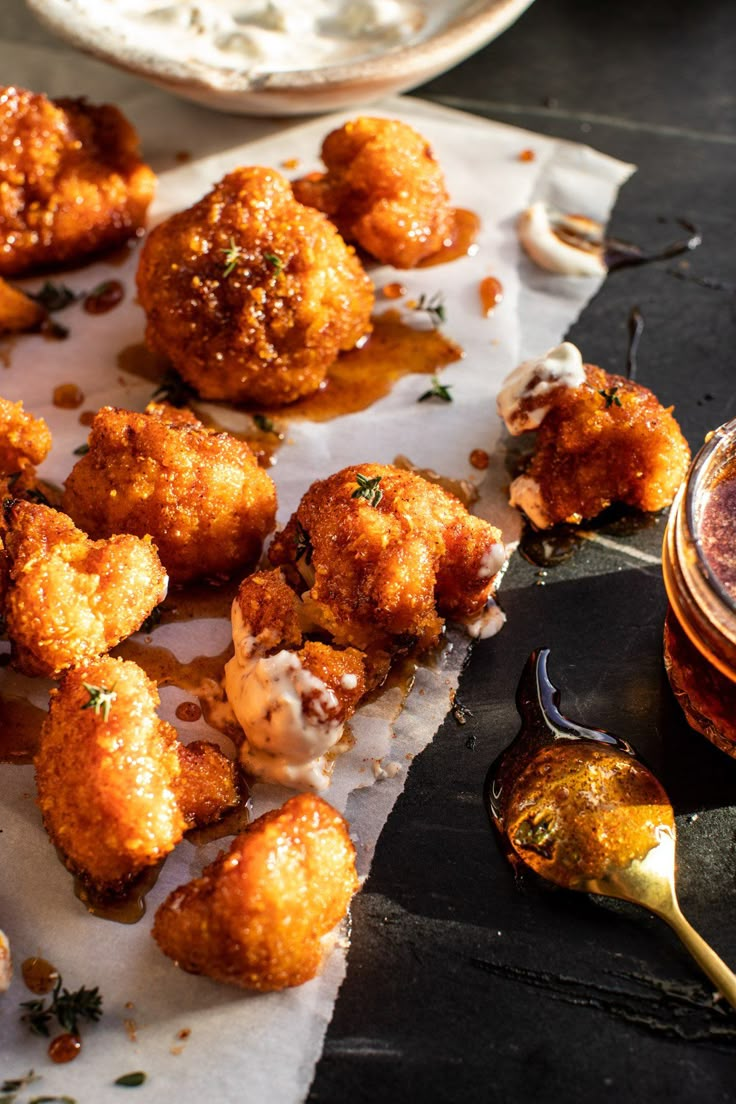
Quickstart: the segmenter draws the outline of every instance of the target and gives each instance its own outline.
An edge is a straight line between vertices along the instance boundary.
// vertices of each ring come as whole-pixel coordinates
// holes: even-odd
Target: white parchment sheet
[[[68,987],[99,985],[105,1012],[99,1024],[84,1031],[84,1053],[69,1066],[53,1066],[43,1043],[18,1022],[18,1003],[30,997],[18,975],[0,1001],[0,1078],[18,1077],[32,1068],[42,1076],[30,1095],[67,1094],[81,1104],[105,1104],[122,1099],[114,1078],[132,1070],[145,1070],[148,1081],[134,1092],[136,1101],[291,1104],[306,1096],[344,969],[344,949],[334,950],[321,976],[297,990],[254,996],[181,972],[160,953],[149,934],[154,910],[173,887],[197,874],[227,841],[198,849],[185,840],[167,860],[142,921],[129,927],[90,916],[72,893],[72,881],[46,838],[35,801],[33,767],[0,765],[0,925],[11,941],[15,963],[38,953],[57,965]],[[483,220],[475,254],[449,264],[399,274],[388,268],[371,270],[377,289],[398,278],[411,298],[442,293],[446,309],[445,333],[464,348],[464,358],[442,371],[442,381],[452,388],[453,403],[417,403],[428,377],[407,375],[372,409],[325,423],[294,422],[271,470],[279,494],[279,522],[283,525],[310,482],[355,461],[391,462],[398,452],[452,477],[472,479],[482,492],[476,510],[502,527],[508,541],[516,536],[515,519],[503,501],[504,469],[495,399],[502,378],[524,357],[544,352],[560,340],[600,283],[541,274],[521,255],[514,230],[517,213],[535,199],[551,199],[561,208],[606,220],[619,188],[634,168],[583,147],[433,107],[411,98],[395,98],[370,108],[370,113],[405,119],[429,138],[445,171],[453,203],[478,213]],[[351,116],[339,115],[304,122],[255,120],[222,116],[186,103],[73,53],[0,42],[0,80],[37,90],[117,102],[140,131],[144,154],[161,178],[151,222],[197,200],[224,173],[241,164],[283,165],[297,158],[296,175],[319,167],[319,149],[324,135]],[[74,290],[91,289],[105,279],[121,279],[127,288],[124,303],[106,315],[91,317],[74,305],[57,318],[70,328],[70,338],[57,344],[32,335],[16,339],[0,371],[0,394],[48,420],[55,443],[41,475],[61,483],[74,463],[73,451],[87,438],[78,412],[54,408],[52,390],[61,383],[75,383],[84,391],[86,411],[107,403],[139,409],[150,399],[154,384],[121,372],[117,358],[122,349],[142,342],[144,319],[134,297],[135,250],[123,267],[100,262],[62,276]],[[355,747],[338,761],[327,799],[347,813],[358,849],[360,872],[366,875],[378,835],[402,787],[412,758],[431,740],[447,710],[468,645],[461,634],[453,633],[439,665],[421,671],[403,712],[395,719],[399,691],[368,706],[354,720]],[[204,621],[159,627],[153,642],[173,649],[180,659],[220,653],[230,639],[227,621]],[[186,739],[214,737],[204,721],[182,726],[173,712],[187,694],[165,687],[162,711]],[[25,695],[46,708],[48,683],[21,679],[2,669],[0,691]],[[489,274],[501,280],[505,297],[490,319],[482,316],[477,285]],[[261,786],[255,794],[256,813],[283,801],[287,792]],[[395,777],[375,782],[373,759],[394,760],[401,768]],[[484,448],[492,457],[487,473],[478,473],[468,463],[473,448]],[[535,151],[531,162],[518,159],[523,149]],[[125,1028],[125,1020],[136,1022],[135,1039]],[[377,310],[396,305],[378,297]]]

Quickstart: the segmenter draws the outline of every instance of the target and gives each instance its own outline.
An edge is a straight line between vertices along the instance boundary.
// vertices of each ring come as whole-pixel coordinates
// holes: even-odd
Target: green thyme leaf
[[[145,633],[150,633],[161,623],[164,611],[164,604],[160,603],[159,605],[155,606],[142,623],[138,631]]]
[[[297,521],[294,538],[296,546],[297,560],[304,558],[307,566],[311,565],[313,553],[313,548],[308,534],[298,521]]]
[[[172,406],[179,408],[187,406],[196,395],[196,391],[181,378],[178,373],[171,369],[165,373],[160,385],[153,394],[152,399],[156,402],[165,402]]]
[[[77,456],[82,456],[86,455],[89,451],[89,443],[85,442],[73,450],[73,454]]]
[[[229,247],[221,251],[224,255],[225,265],[223,272],[223,277],[229,277],[237,266],[242,256],[242,248],[236,244],[233,237],[230,237],[229,243]]]
[[[146,1073],[141,1071],[136,1071],[120,1076],[114,1081],[114,1085],[125,1087],[137,1087],[143,1084],[146,1080]]]
[[[607,409],[614,405],[621,407],[621,401],[617,394],[618,387],[614,386],[609,390],[599,390],[598,392],[605,400]]]
[[[284,267],[284,263],[281,257],[273,253],[268,252],[264,254],[264,259],[273,267],[275,275],[280,275]]]
[[[64,284],[46,280],[38,292],[32,293],[27,293],[30,298],[37,302],[49,312],[54,312],[62,310],[82,297]]]
[[[441,383],[437,376],[433,376],[431,380],[432,387],[417,398],[418,403],[419,402],[435,399],[448,403],[452,402],[453,398],[450,393],[451,385],[445,385]]]
[[[370,478],[366,477],[360,473],[356,473],[357,489],[352,493],[351,498],[356,499],[362,498],[368,502],[371,506],[376,507],[382,499],[383,493],[379,486],[382,476]]]
[[[81,707],[84,710],[91,708],[96,715],[102,714],[103,722],[108,721],[112,704],[117,695],[114,689],[114,684],[112,688],[100,687],[82,682],[84,689],[90,694],[89,701]],[[61,1026],[67,1026],[63,1022]],[[68,1030],[74,1030],[70,1026]],[[96,989],[91,992],[97,993]]]
[[[0,1086],[0,1092],[7,1093],[14,1093],[19,1091],[30,1084],[41,1079],[39,1075],[38,1076],[32,1068],[26,1075],[15,1079],[4,1080]]]
[[[277,432],[274,421],[263,414],[257,413],[253,415],[253,420],[257,428],[264,433],[271,433],[275,434]]]
[[[430,297],[424,294],[420,295],[419,299],[413,309],[418,312],[423,312],[427,314],[433,326],[436,328],[445,322],[447,317],[443,299],[442,293],[438,292]]]

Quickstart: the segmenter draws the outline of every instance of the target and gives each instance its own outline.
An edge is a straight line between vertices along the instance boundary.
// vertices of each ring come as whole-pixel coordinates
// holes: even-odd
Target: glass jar
[[[688,476],[673,504],[664,539],[663,572],[669,604],[664,633],[665,664],[670,683],[690,725],[730,755],[736,757],[736,418],[710,434],[691,466]]]

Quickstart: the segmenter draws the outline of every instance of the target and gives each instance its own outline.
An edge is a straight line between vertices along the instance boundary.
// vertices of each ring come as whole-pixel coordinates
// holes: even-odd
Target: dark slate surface
[[[315,1076],[310,1102],[381,1101],[586,1102],[595,1100],[736,1102],[736,1014],[712,1003],[712,991],[666,925],[634,907],[559,891],[530,876],[517,881],[495,845],[481,800],[485,768],[519,728],[512,697],[523,663],[534,646],[551,647],[550,669],[569,715],[628,737],[665,782],[678,814],[679,891],[683,911],[726,960],[736,965],[736,765],[687,728],[661,672],[661,631],[666,601],[657,564],[586,545],[576,557],[543,575],[517,557],[502,589],[508,623],[500,636],[476,647],[460,687],[460,700],[474,714],[462,728],[451,717],[415,765],[380,841],[371,877],[356,901],[348,972]],[[637,304],[645,320],[637,377],[675,407],[693,449],[709,429],[736,414],[734,206],[736,187],[736,5],[729,0],[598,3],[587,0],[538,0],[512,29],[473,58],[419,90],[424,97],[539,132],[584,141],[640,167],[621,193],[610,229],[618,236],[648,246],[677,236],[676,217],[691,219],[702,229],[705,241],[686,266],[670,261],[613,273],[570,333],[589,360],[620,372],[625,362],[628,312]],[[657,556],[663,521],[624,539],[630,548]]]

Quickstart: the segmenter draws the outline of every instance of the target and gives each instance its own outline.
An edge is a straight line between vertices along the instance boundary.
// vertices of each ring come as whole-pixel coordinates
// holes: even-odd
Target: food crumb
[[[395,777],[402,769],[401,763],[390,760],[386,760],[378,758],[372,760],[372,766],[374,778],[378,781]]]
[[[535,160],[536,156],[535,151],[529,148],[526,148],[519,152],[518,158],[520,162],[531,162]]]
[[[383,286],[382,291],[383,296],[388,299],[393,300],[399,299],[406,295],[406,289],[400,282],[392,282]]]
[[[469,455],[469,461],[472,467],[478,470],[487,470],[489,463],[489,455],[487,451],[481,448],[474,448]]]
[[[123,1022],[126,1034],[130,1042],[134,1043],[137,1042],[137,1024],[135,1020],[126,1018]]]
[[[283,160],[281,164],[284,169],[289,170],[293,170],[299,167],[300,161],[298,157],[292,157],[287,159]]]

